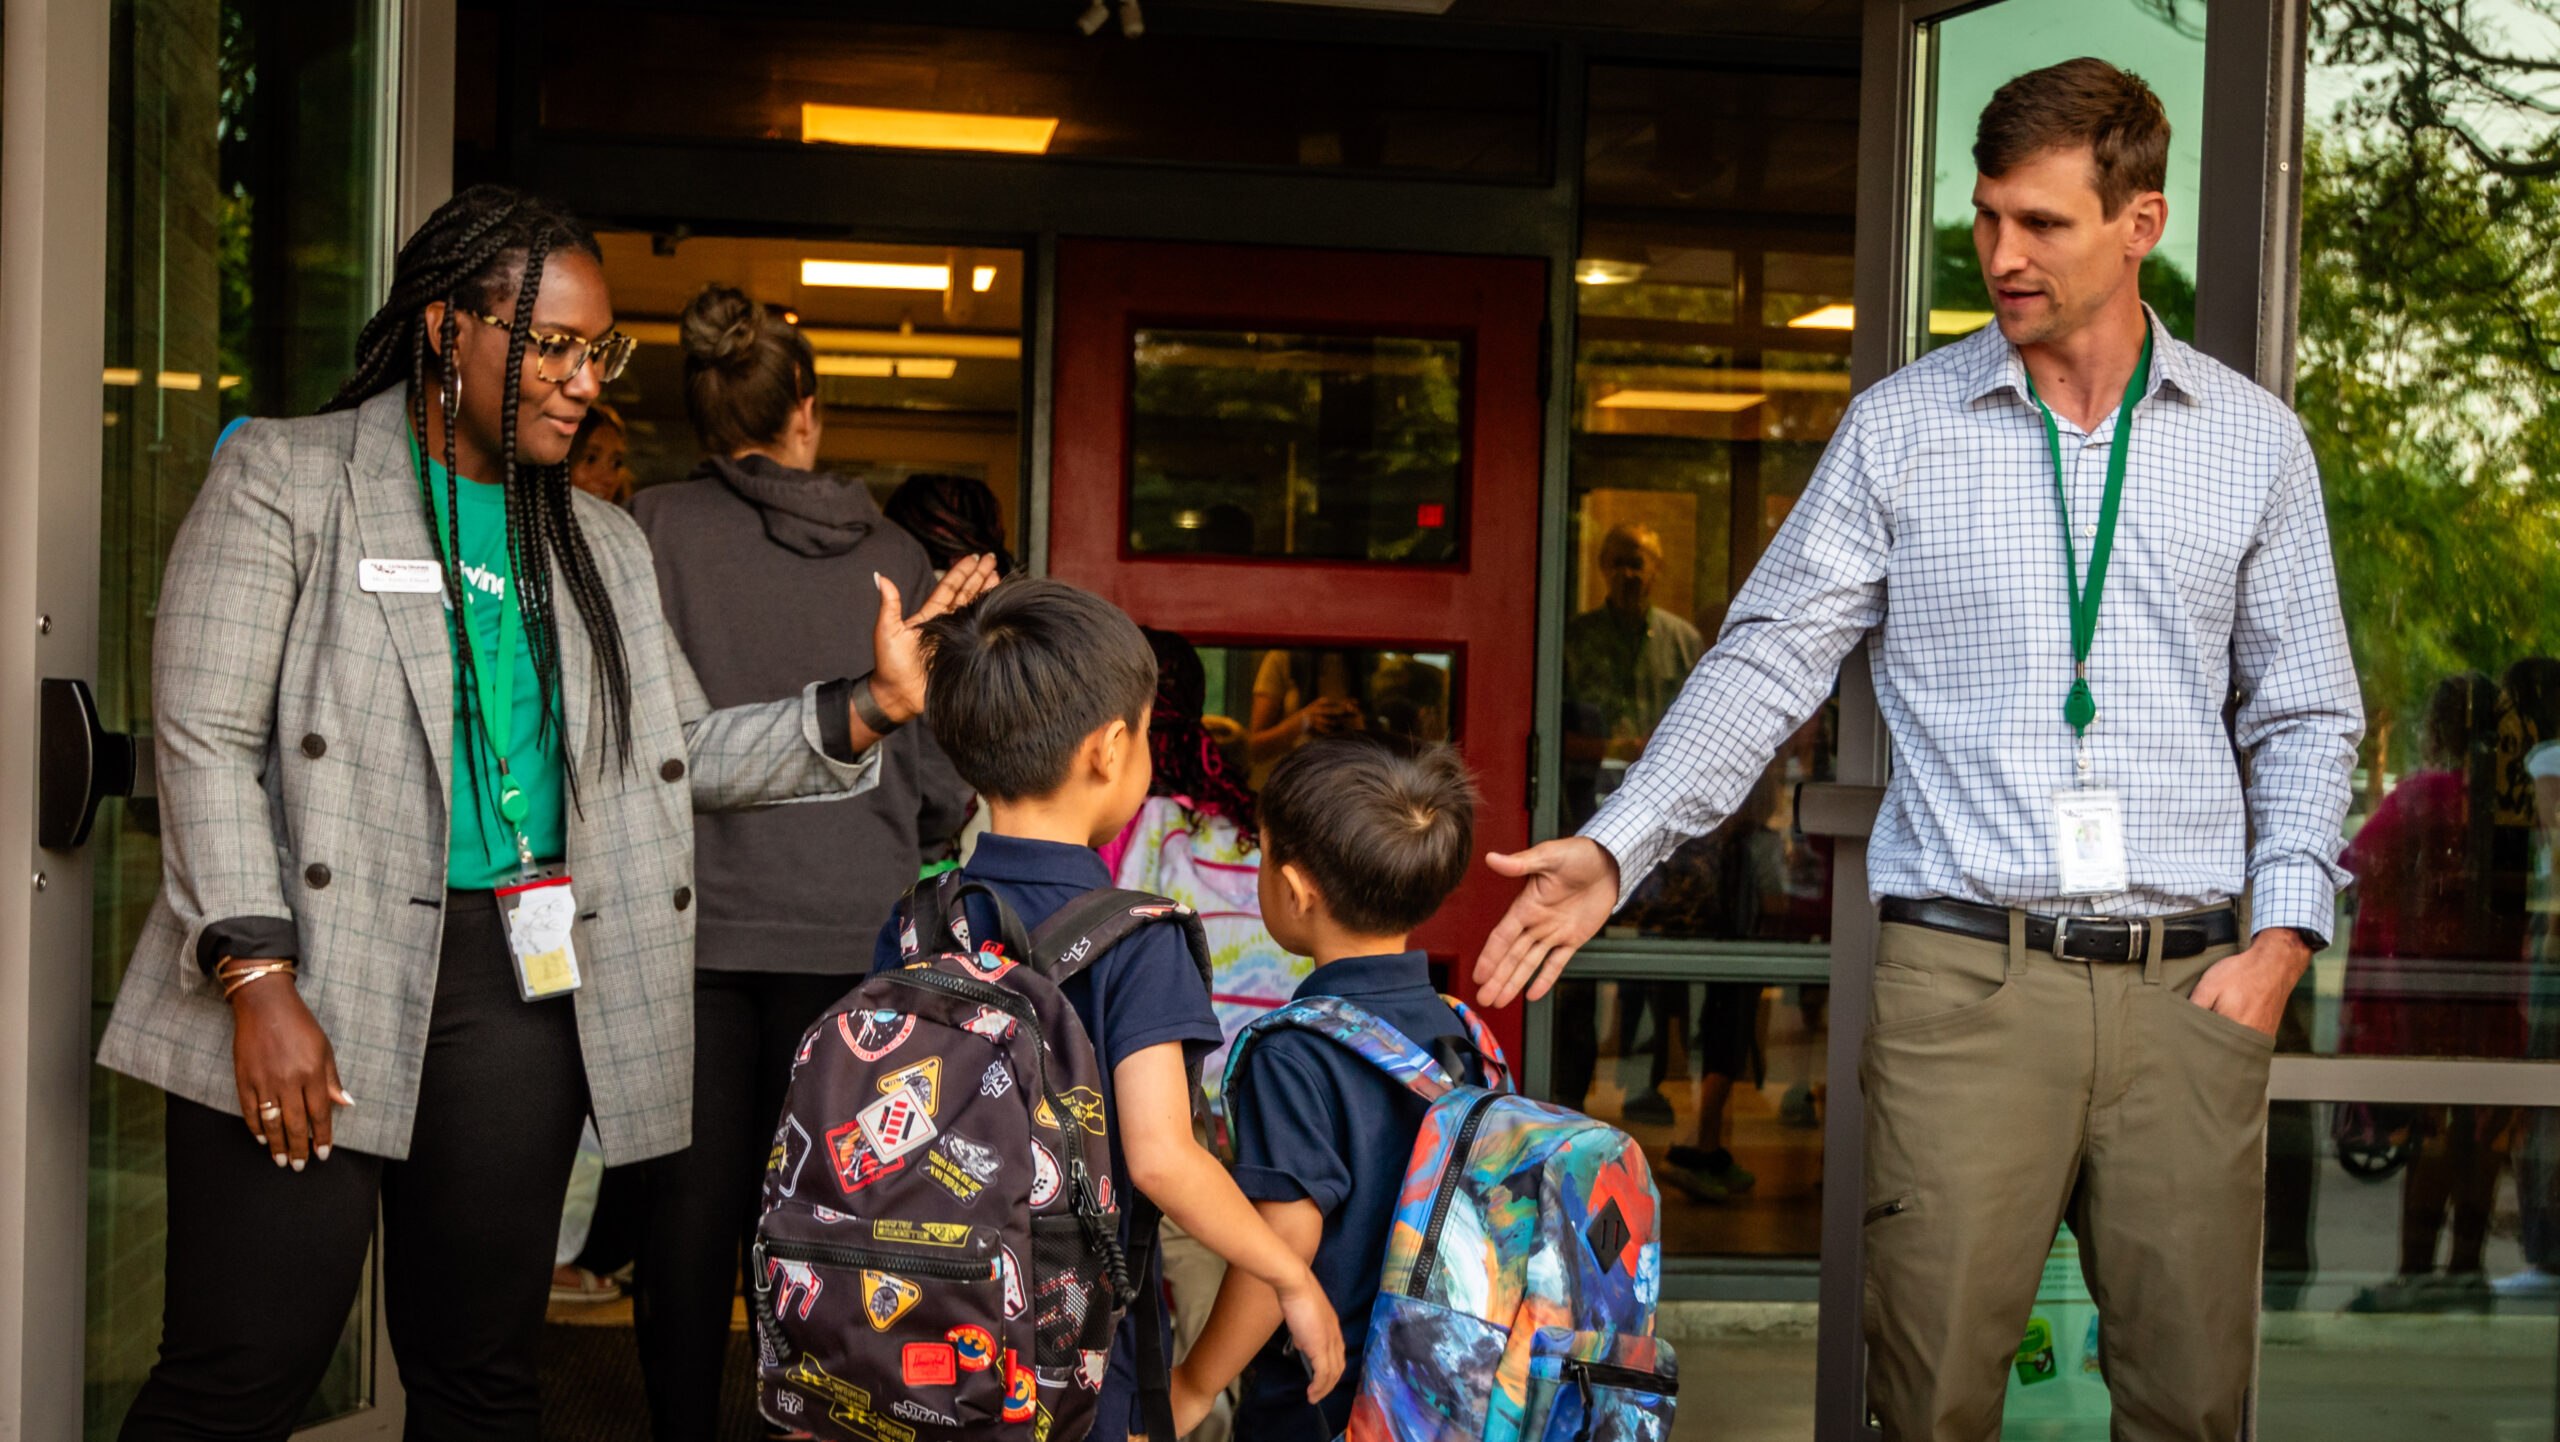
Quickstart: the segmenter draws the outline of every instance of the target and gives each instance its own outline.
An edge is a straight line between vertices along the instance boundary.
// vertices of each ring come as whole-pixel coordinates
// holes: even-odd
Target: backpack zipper
[[[1603,1362],[1572,1360],[1565,1365],[1566,1374],[1588,1385],[1612,1387],[1670,1397],[1677,1395],[1677,1381],[1674,1377]]]
[[[977,1262],[928,1258],[837,1244],[764,1239],[757,1248],[762,1254],[787,1260],[820,1263],[836,1267],[869,1268],[939,1280],[981,1282],[997,1280],[1000,1263],[993,1259]]]
[[[1458,1131],[1425,1234],[1406,1288],[1406,1295],[1419,1298],[1424,1295],[1428,1274],[1435,1261],[1439,1239],[1484,1112],[1497,1098],[1498,1094],[1488,1091],[1470,1105]]]

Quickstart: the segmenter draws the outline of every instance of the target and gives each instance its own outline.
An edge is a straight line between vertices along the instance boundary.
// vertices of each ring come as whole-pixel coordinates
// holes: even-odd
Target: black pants
[[[634,1275],[634,1320],[656,1442],[705,1442],[716,1434],[721,1383],[744,1246],[752,1237],[762,1182],[796,1049],[808,1025],[855,985],[859,977],[702,970],[696,980],[692,1141],[688,1150],[640,1164],[647,1208]]]
[[[123,1424],[122,1439],[284,1439],[324,1375],[357,1291],[379,1204],[385,1228],[385,1309],[406,1398],[407,1439],[538,1439],[536,1355],[567,1180],[588,1098],[571,999],[522,1002],[490,894],[452,894],[409,1155],[396,1161],[341,1148],[301,1173],[277,1167],[239,1115],[171,1097],[166,1105],[168,1222],[164,1332],[159,1359]]]

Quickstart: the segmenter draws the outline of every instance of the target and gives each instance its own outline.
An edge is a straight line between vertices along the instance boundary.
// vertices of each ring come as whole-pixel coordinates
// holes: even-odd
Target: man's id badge
[[[2129,889],[2120,795],[2111,789],[2075,789],[2054,794],[2055,839],[2060,896],[2094,896],[2115,894]]]
[[[531,1002],[576,991],[582,982],[571,936],[577,913],[569,875],[544,875],[537,872],[531,880],[496,890],[523,999]]]

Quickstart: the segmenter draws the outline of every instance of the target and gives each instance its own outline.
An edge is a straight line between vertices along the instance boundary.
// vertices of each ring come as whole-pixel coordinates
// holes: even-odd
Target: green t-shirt
[[[453,795],[448,852],[448,886],[459,889],[484,889],[513,882],[519,861],[510,828],[498,810],[498,773],[476,728],[467,727],[461,660],[457,653],[455,665]],[[522,829],[536,859],[560,859],[565,849],[563,764],[557,734],[543,727],[544,693],[536,678],[528,640],[517,628],[509,765],[528,805]],[[482,656],[494,658],[500,633],[504,587],[510,584],[503,486],[465,480],[459,483],[461,586],[469,619]],[[441,464],[428,461],[430,490],[440,539],[446,523],[446,471]],[[448,616],[449,643],[459,652],[461,641]],[[465,746],[481,748],[476,769]]]

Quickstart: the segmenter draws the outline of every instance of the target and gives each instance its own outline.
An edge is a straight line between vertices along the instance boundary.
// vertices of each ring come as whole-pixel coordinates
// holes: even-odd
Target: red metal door
[[[1540,472],[1539,344],[1547,278],[1543,260],[1065,240],[1059,244],[1050,573],[1108,597],[1140,621],[1259,662],[1254,704],[1293,666],[1292,700],[1334,684],[1322,678],[1368,668],[1366,725],[1453,737],[1485,794],[1474,835],[1478,853],[1526,844]],[[1469,960],[1507,901],[1507,889],[1481,865],[1416,942],[1441,960]],[[1516,1062],[1520,1032],[1516,1007],[1492,1019]],[[1415,675],[1447,702],[1438,710],[1411,703]],[[1381,673],[1406,678],[1392,696],[1374,684]],[[1460,994],[1473,993],[1463,963],[1450,968]]]

